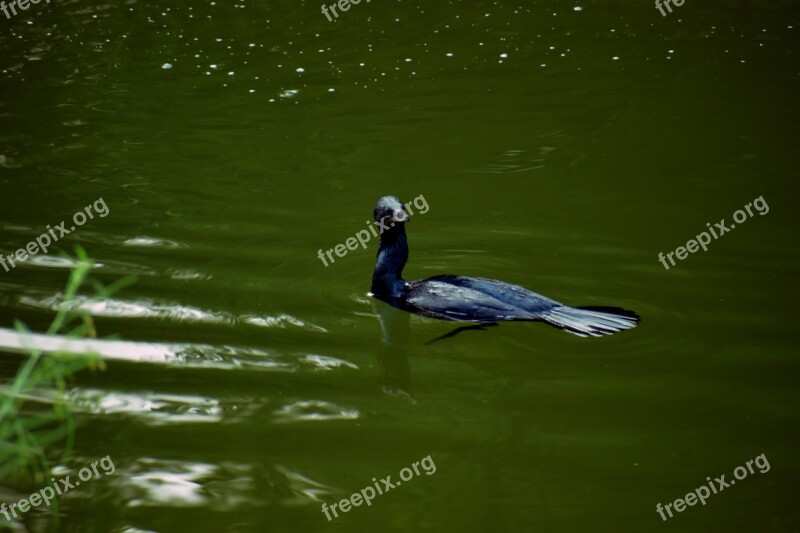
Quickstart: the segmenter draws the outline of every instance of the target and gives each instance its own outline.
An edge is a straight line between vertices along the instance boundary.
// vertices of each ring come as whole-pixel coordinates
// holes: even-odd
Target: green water
[[[75,488],[61,499],[59,526],[38,508],[14,521],[19,531],[699,531],[797,531],[800,524],[794,493],[800,468],[798,428],[798,165],[800,70],[800,2],[687,1],[665,17],[649,2],[379,1],[357,4],[330,23],[315,2],[101,2],[52,0],[0,21],[0,253],[8,255],[101,197],[109,209],[61,239],[52,251],[0,273],[0,378],[7,385],[22,362],[13,320],[44,332],[60,302],[70,263],[57,255],[80,243],[99,264],[93,274],[106,283],[136,273],[139,282],[104,302],[80,301],[95,317],[99,336],[117,335],[117,341],[100,344],[108,370],[78,375],[72,396],[82,421],[73,456],[63,475],[110,455],[116,471]],[[540,324],[508,324],[426,345],[453,325],[392,311],[367,297],[376,240],[325,267],[317,256],[364,229],[376,199],[386,194],[425,199],[430,209],[410,221],[408,280],[450,272],[504,279],[572,305],[614,305],[636,310],[644,319],[637,329],[609,337],[585,340]],[[320,504],[330,505],[430,455],[436,468],[328,522]],[[771,465],[663,522],[655,508],[673,501],[764,453]],[[768,207],[668,270],[657,260],[705,230],[761,196]],[[1,481],[0,500],[10,505],[39,488]]]

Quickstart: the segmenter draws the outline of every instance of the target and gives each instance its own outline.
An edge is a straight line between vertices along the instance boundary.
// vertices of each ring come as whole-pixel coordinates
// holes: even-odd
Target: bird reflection
[[[382,337],[381,346],[377,354],[377,358],[382,374],[381,378],[383,391],[389,395],[404,398],[415,404],[413,396],[410,391],[410,366],[407,354],[410,328],[410,315],[380,300],[372,299],[373,310],[379,319]]]

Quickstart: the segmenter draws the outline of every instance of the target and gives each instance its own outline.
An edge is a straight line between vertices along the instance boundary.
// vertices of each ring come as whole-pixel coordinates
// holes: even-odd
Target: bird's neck
[[[375,267],[372,280],[371,292],[377,297],[390,298],[401,296],[406,285],[402,277],[402,271],[408,259],[408,246],[404,228],[402,224],[382,233]]]

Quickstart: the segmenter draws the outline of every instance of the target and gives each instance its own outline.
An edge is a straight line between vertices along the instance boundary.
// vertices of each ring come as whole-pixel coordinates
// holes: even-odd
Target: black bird
[[[371,295],[394,306],[416,314],[444,320],[477,323],[478,328],[504,321],[540,321],[579,336],[599,337],[635,327],[641,318],[636,313],[615,307],[570,307],[535,293],[523,287],[492,279],[446,275],[437,276],[422,280],[407,282],[402,279],[402,272],[408,258],[408,248],[405,225],[409,217],[401,201],[396,196],[383,196],[374,207],[374,219],[381,229],[380,242],[371,287]]]

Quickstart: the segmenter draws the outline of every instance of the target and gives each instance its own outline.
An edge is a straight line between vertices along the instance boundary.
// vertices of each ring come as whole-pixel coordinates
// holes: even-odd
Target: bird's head
[[[394,227],[399,224],[403,224],[409,221],[410,217],[400,199],[395,196],[384,196],[378,200],[373,212],[374,219],[376,223],[380,227],[382,232]]]

